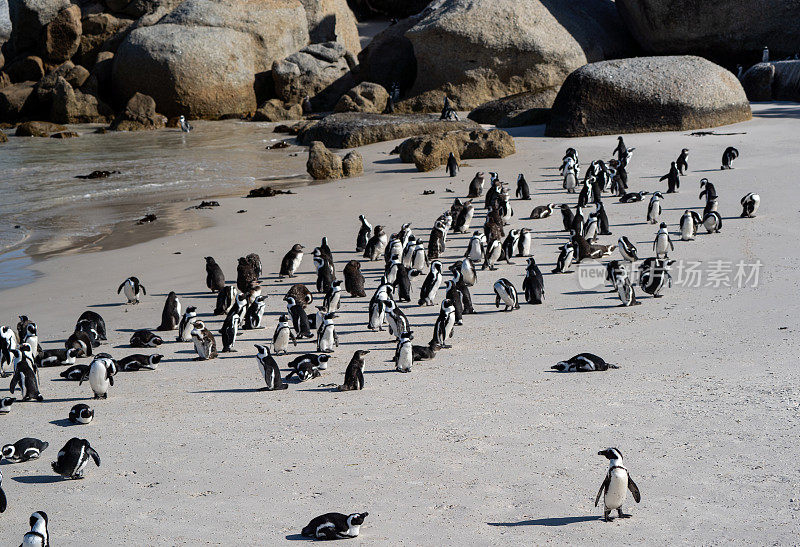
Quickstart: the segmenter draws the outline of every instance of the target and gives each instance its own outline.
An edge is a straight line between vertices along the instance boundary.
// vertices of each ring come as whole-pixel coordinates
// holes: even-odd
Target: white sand
[[[693,137],[684,132],[626,136],[626,145],[637,148],[630,169],[630,190],[667,189],[657,181],[683,146],[692,149],[679,195],[666,195],[664,219],[674,231],[685,207],[701,207],[698,181],[704,175],[717,185],[724,224],[721,234],[698,236],[695,242],[676,242],[675,259],[762,261],[761,279],[757,288],[672,288],[660,301],[638,292],[643,305],[625,310],[607,289],[582,290],[575,275],[550,275],[563,235],[560,215],[542,221],[525,220],[533,206],[565,199],[555,170],[567,146],[577,146],[583,164],[610,157],[616,138],[544,139],[541,127],[514,129],[518,153],[504,160],[471,160],[455,180],[440,171],[424,174],[388,155],[396,141],[363,147],[366,171],[362,178],[297,189],[298,195],[259,200],[225,199],[220,208],[204,212],[217,226],[117,250],[56,258],[38,265],[44,275],[28,286],[1,293],[0,323],[16,325],[16,315],[27,314],[38,323],[44,348],[60,346],[85,308],[101,312],[109,328],[110,344],[100,347],[117,357],[144,352],[126,347],[132,329],[158,326],[166,292],[177,290],[183,303],[210,315],[215,299],[205,290],[204,256],[213,255],[232,281],[237,257],[257,251],[264,261],[269,314],[267,331],[247,332],[237,342],[237,352],[210,362],[195,362],[192,344],[169,342],[157,350],[167,356],[156,372],[120,373],[107,401],[91,401],[91,387],[61,380],[55,368],[41,369],[44,403],[18,403],[1,419],[3,444],[30,435],[51,443],[39,461],[2,467],[9,508],[0,518],[3,544],[19,541],[34,509],[49,513],[53,545],[274,544],[296,536],[312,516],[330,511],[370,511],[357,543],[404,545],[651,543],[795,543],[800,529],[797,320],[799,286],[797,172],[800,105],[755,105],[755,120],[715,130],[746,135]],[[252,345],[270,338],[289,282],[275,280],[281,256],[297,241],[311,249],[327,234],[339,269],[352,258],[359,212],[395,231],[408,220],[426,242],[432,221],[460,195],[476,170],[497,170],[513,189],[517,173],[524,172],[535,194],[530,202],[514,201],[515,226],[536,229],[533,251],[545,275],[546,303],[509,313],[496,312],[491,286],[502,275],[521,287],[525,259],[481,273],[473,294],[478,312],[456,330],[453,348],[406,374],[396,373],[390,360],[394,346],[387,332],[367,332],[365,299],[344,298],[338,326],[342,343],[322,377],[280,392],[263,392]],[[608,466],[597,450],[618,446],[642,493],[642,504],[626,503],[634,518],[606,525],[592,503]],[[59,449],[72,436],[87,438],[102,456],[102,467],[91,465],[83,481],[57,481],[49,466]],[[608,244],[627,234],[647,257],[657,228],[644,222],[646,203],[624,205],[605,199],[614,235],[600,240]],[[585,350],[622,365],[620,370],[588,374],[551,374],[549,366]],[[355,349],[369,349],[363,392],[334,393],[319,384],[341,382],[345,367]],[[404,305],[420,344],[428,342],[437,309]],[[139,306],[122,306],[116,287],[128,275],[138,275],[149,291]],[[97,410],[92,425],[63,427],[70,407],[82,400]],[[739,219],[739,199],[750,190],[759,192],[763,203],[757,219]],[[742,152],[732,171],[718,171],[722,150],[732,144]],[[445,266],[462,255],[467,236],[451,236]],[[365,265],[370,297],[383,262]],[[307,256],[298,281],[314,284],[313,264]],[[294,354],[313,351],[315,343],[305,341]],[[213,331],[219,330],[220,316],[209,320]],[[294,355],[277,359],[283,367]]]

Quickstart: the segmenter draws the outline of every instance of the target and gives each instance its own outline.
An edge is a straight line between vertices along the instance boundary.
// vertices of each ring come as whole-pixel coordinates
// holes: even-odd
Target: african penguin
[[[507,278],[502,278],[495,282],[493,287],[496,297],[495,304],[496,308],[499,308],[501,301],[504,305],[504,311],[509,311],[519,309],[518,295],[516,290],[512,283]]]
[[[272,356],[268,347],[263,345],[256,344],[254,345],[258,352],[256,356],[260,372],[266,384],[262,391],[271,391],[288,389],[288,384],[283,383],[279,368],[275,360]]]
[[[127,299],[127,304],[138,304],[142,295],[146,295],[146,288],[142,285],[137,277],[131,276],[124,281],[119,287],[117,293],[118,294],[124,290],[124,293]]]
[[[283,313],[280,317],[273,335],[273,350],[276,355],[284,354],[288,352],[288,344],[290,340],[294,345],[297,346],[297,342],[291,327],[287,316]]]
[[[551,367],[551,369],[561,372],[581,372],[604,371],[611,369],[616,369],[621,368],[617,365],[608,363],[596,355],[589,353],[581,353],[565,361],[562,361]]]
[[[114,385],[114,376],[117,372],[117,366],[114,360],[106,357],[96,356],[89,366],[88,381],[96,399],[107,398],[109,387]],[[79,383],[82,384],[83,380],[82,378]]]
[[[339,513],[328,513],[314,518],[301,530],[301,535],[318,539],[330,540],[337,539],[354,538],[359,535],[360,528],[368,514],[368,512],[346,515]]]
[[[89,442],[85,439],[71,438],[58,453],[56,461],[52,462],[52,469],[58,474],[68,479],[82,479],[86,468],[91,458],[98,467],[100,466],[100,457],[96,450],[92,448]]]
[[[620,518],[628,518],[632,515],[623,513],[622,508],[629,489],[636,503],[641,502],[641,495],[638,487],[632,479],[623,463],[623,456],[617,448],[608,448],[597,453],[606,457],[609,461],[608,471],[596,497],[595,506],[597,506],[602,494],[604,501],[604,521],[611,522],[610,515],[611,511],[616,510]]]
[[[194,359],[200,361],[214,359],[218,357],[216,341],[213,335],[205,326],[204,322],[200,321],[195,321],[193,325],[194,327],[191,334],[195,349],[198,356]]]
[[[75,424],[80,424],[84,425],[89,424],[93,419],[95,411],[85,404],[76,404],[71,409],[68,417],[69,421]]]
[[[345,371],[345,378],[343,384],[337,387],[337,391],[343,391],[362,390],[364,386],[364,381],[363,370],[365,363],[364,356],[371,352],[368,350],[357,350],[354,353]],[[356,529],[356,536],[358,532]]]
[[[30,460],[38,459],[43,451],[49,446],[49,443],[33,438],[23,438],[12,444],[7,444],[2,447],[2,457],[12,463],[19,463],[26,462]]]
[[[740,216],[743,218],[746,217],[751,218],[755,217],[755,215],[759,207],[760,203],[760,197],[757,193],[750,192],[743,197],[740,202],[743,208],[743,210]]]

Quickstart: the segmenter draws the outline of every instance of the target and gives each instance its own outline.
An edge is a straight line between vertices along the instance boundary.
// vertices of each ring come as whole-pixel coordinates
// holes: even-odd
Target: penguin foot
[[[619,518],[628,519],[626,518],[631,518],[632,516],[631,514],[627,514],[623,513],[621,509],[617,509]]]

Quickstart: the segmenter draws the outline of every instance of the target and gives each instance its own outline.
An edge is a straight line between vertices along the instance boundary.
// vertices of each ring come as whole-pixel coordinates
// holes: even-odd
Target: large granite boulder
[[[364,18],[368,18],[378,16],[386,17],[405,18],[421,12],[432,0],[350,0],[350,4],[358,16]]]
[[[741,81],[749,101],[770,101],[774,100],[785,101],[800,101],[800,60],[790,60],[756,64],[745,72]]]
[[[358,55],[360,77],[364,80],[378,83],[386,89],[391,89],[393,85],[397,84],[403,93],[411,89],[414,84],[417,73],[417,63],[412,43],[404,34],[421,19],[421,16],[414,16],[400,21],[387,27],[376,35]]]
[[[19,137],[48,137],[53,134],[59,132],[65,131],[68,129],[62,125],[57,124],[46,121],[31,121],[22,123],[18,126],[14,134]]]
[[[254,111],[257,107],[254,86],[256,75],[269,70],[274,62],[303,47],[309,40],[305,10],[298,0],[187,0],[152,26],[135,28],[124,40],[117,51],[113,65],[113,86],[115,95],[124,101],[138,91],[155,98],[159,111],[170,117],[183,114],[193,118],[217,118],[229,114],[241,114]]]
[[[21,82],[1,88],[0,91],[0,122],[16,122],[23,118],[26,112],[30,110],[31,98],[34,88],[35,82]]]
[[[56,16],[45,28],[44,36],[42,44],[43,57],[52,63],[61,63],[70,59],[78,50],[82,33],[81,12],[79,7],[74,4],[60,11]]]
[[[336,112],[354,112],[383,113],[386,109],[389,98],[389,94],[381,85],[370,82],[363,82],[343,95],[336,104],[334,110]]]
[[[252,121],[261,121],[270,122],[290,120],[296,120],[302,118],[303,114],[301,105],[297,104],[289,105],[278,99],[271,99],[261,104],[252,117]]]
[[[564,83],[555,100],[546,134],[550,136],[568,137],[658,131],[675,131],[719,126],[749,120],[752,115],[747,98],[738,79],[729,71],[703,58],[690,56],[646,57],[599,62],[587,65],[573,72]]]
[[[414,163],[419,172],[430,171],[446,163],[451,152],[458,159],[470,159],[503,158],[515,153],[515,145],[513,139],[507,132],[497,129],[490,130],[478,129],[469,131],[457,131],[444,134],[415,137],[402,142],[396,150],[400,155],[400,159],[405,163]]]
[[[323,142],[315,141],[311,145],[309,149],[309,156],[307,162],[307,172],[316,180],[338,179],[344,176],[343,171],[342,158],[336,154],[327,149]]]
[[[319,43],[331,41],[336,41],[340,43],[349,51],[355,54],[361,50],[359,33],[355,16],[349,7],[346,0],[299,0],[305,7],[310,39],[312,43]]]
[[[656,54],[693,54],[741,63],[743,56],[749,55],[753,60],[761,58],[761,49],[767,45],[774,56],[793,55],[800,50],[800,27],[796,23],[800,17],[800,2],[781,0],[707,0],[700,2],[693,0],[617,0],[616,5],[621,16],[631,33],[644,50]]]
[[[124,38],[124,31],[134,23],[131,19],[119,18],[107,13],[100,13],[87,16],[82,20],[83,32],[81,36],[77,55],[73,58],[82,65],[88,68],[92,68],[97,59],[97,55],[102,51],[108,51],[115,52]]]
[[[7,42],[11,34],[12,27],[9,12],[8,0],[0,0],[0,46],[6,42]]]
[[[112,130],[123,131],[136,131],[157,129],[166,127],[167,118],[156,112],[156,103],[151,97],[137,92],[127,103],[125,108],[120,114],[116,116],[111,128]]]
[[[523,122],[543,123],[549,115],[549,110],[558,92],[558,88],[549,88],[536,92],[524,92],[484,103],[469,113],[468,118],[482,124],[491,124],[500,127],[512,127],[531,124]]]
[[[352,151],[347,153],[342,160],[343,173],[345,177],[354,177],[363,174],[363,156],[357,151]]]
[[[527,91],[536,91],[559,86],[572,71],[589,62],[629,56],[634,52],[635,45],[625,30],[612,0],[583,0],[579,2],[557,2],[541,0],[447,0],[442,7],[431,11],[404,34],[412,44],[417,63],[417,77],[409,98],[398,106],[403,111],[437,111],[441,109],[444,97],[449,96],[456,110],[470,110],[489,100]]]
[[[46,26],[57,17],[62,10],[69,8],[71,4],[69,0],[8,0],[9,14],[12,27],[9,42],[15,56],[27,52],[39,54],[40,42]]]
[[[106,104],[99,100],[95,96],[74,90],[65,78],[59,77],[57,81],[51,102],[51,109],[50,120],[56,123],[65,124],[90,123],[106,123],[114,113]]]

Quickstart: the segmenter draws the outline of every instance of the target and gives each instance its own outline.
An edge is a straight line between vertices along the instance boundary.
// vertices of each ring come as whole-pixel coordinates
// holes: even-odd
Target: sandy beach
[[[669,224],[679,263],[702,261],[700,286],[673,270],[674,286],[658,301],[636,289],[642,305],[623,309],[609,287],[582,288],[577,274],[550,274],[566,235],[559,214],[544,220],[527,219],[533,206],[576,199],[563,191],[557,169],[567,146],[577,147],[584,168],[594,159],[610,159],[616,137],[543,138],[543,125],[513,129],[517,153],[503,160],[469,160],[454,179],[440,170],[423,174],[389,154],[399,141],[363,146],[365,174],[359,178],[294,189],[297,194],[260,199],[226,198],[217,209],[192,212],[201,228],[116,249],[54,257],[34,265],[40,276],[29,285],[0,292],[0,324],[14,326],[22,313],[37,322],[43,348],[61,348],[83,310],[99,311],[109,328],[109,342],[99,349],[119,358],[136,352],[165,354],[157,371],[120,372],[107,400],[93,401],[91,387],[59,379],[60,368],[41,368],[43,403],[18,403],[1,419],[3,444],[32,436],[51,443],[39,460],[1,467],[9,508],[0,518],[0,536],[8,545],[22,538],[32,511],[47,511],[53,545],[273,545],[295,539],[310,518],[329,511],[370,512],[356,543],[368,545],[699,544],[794,544],[800,532],[799,446],[800,374],[797,365],[797,311],[800,301],[796,235],[800,224],[794,192],[800,112],[796,103],[753,104],[753,121],[713,129],[716,134],[699,137],[685,132],[626,135],[626,145],[636,148],[629,171],[630,191],[667,189],[659,180],[683,148],[690,148],[689,169],[677,194],[665,195],[662,219]],[[279,261],[295,242],[311,250],[327,235],[339,273],[354,253],[359,213],[393,233],[406,221],[425,242],[433,222],[458,197],[463,199],[475,171],[496,171],[512,190],[518,173],[524,173],[532,189],[532,201],[514,200],[511,227],[534,229],[533,253],[545,276],[546,301],[508,313],[495,309],[492,283],[505,276],[521,291],[525,259],[480,272],[472,292],[477,313],[455,329],[452,348],[400,375],[391,361],[395,344],[389,333],[367,331],[367,304],[382,272],[384,262],[364,263],[368,298],[343,297],[337,325],[341,342],[323,376],[278,392],[263,392],[253,345],[270,340],[291,280],[278,280]],[[230,282],[236,279],[236,259],[254,251],[262,257],[267,305],[266,330],[242,332],[234,353],[197,363],[192,343],[177,343],[169,332],[159,350],[131,349],[130,332],[158,326],[167,292],[176,291],[184,307],[194,304],[217,338],[222,316],[212,317],[215,297],[205,289],[204,256],[214,256]],[[605,523],[593,500],[609,465],[597,450],[617,446],[642,493],[642,503],[624,505],[634,518]],[[717,187],[724,224],[720,234],[699,233],[695,242],[681,242],[677,224],[685,208],[701,209],[699,180],[707,176]],[[621,204],[604,195],[613,235],[599,238],[606,244],[625,234],[649,257],[657,227],[645,222],[646,203]],[[103,459],[100,468],[90,465],[83,481],[60,480],[49,465],[70,437],[87,438]],[[557,374],[549,367],[580,352],[594,352],[621,369],[589,374]],[[368,349],[364,391],[338,393],[320,384],[341,383],[347,362],[356,349]],[[434,308],[403,304],[419,344],[428,342],[443,290]],[[116,287],[133,274],[148,288],[141,305],[126,306]],[[65,418],[78,401],[96,409],[93,423],[73,426]],[[740,219],[740,198],[753,190],[763,200],[756,219]],[[449,234],[444,267],[462,257],[469,235]],[[757,277],[740,287],[735,275],[738,263],[759,264]],[[305,340],[277,360],[285,377],[288,360],[317,348]],[[720,157],[728,145],[742,152],[732,171],[720,171]],[[317,277],[308,254],[296,279],[312,288]],[[710,275],[715,260],[730,268],[727,286]],[[471,226],[481,228],[485,211],[480,207]],[[214,131],[212,122],[196,131]],[[414,297],[423,281],[414,279]]]

